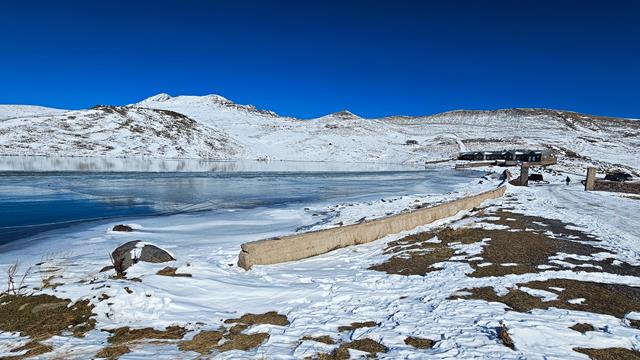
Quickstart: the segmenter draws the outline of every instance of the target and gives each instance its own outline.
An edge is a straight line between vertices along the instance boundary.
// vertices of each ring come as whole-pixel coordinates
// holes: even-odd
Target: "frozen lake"
[[[423,170],[413,167],[393,165],[304,163],[220,163],[182,160],[174,161],[115,159],[98,159],[92,163],[90,159],[20,158],[0,159],[0,246],[12,243],[11,247],[20,246],[21,239],[45,236],[47,231],[82,225],[88,225],[139,218],[184,214],[205,214],[212,219],[224,218],[229,221],[246,217],[256,209],[273,209],[298,208],[348,202],[360,202],[383,197],[413,194],[437,194],[453,191],[456,186],[469,182],[470,178],[479,176],[479,172],[442,169]]]

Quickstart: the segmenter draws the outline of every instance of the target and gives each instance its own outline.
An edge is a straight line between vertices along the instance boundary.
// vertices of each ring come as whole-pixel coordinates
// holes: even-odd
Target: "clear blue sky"
[[[325,0],[273,1],[160,1],[67,1],[2,1],[0,9],[0,103],[24,103],[66,108],[84,108],[99,104],[128,104],[160,92],[200,95],[216,93],[240,103],[249,103],[287,115],[309,118],[344,109],[369,117],[394,114],[421,115],[456,109],[488,109],[518,107],[543,107],[574,110],[587,113],[640,118],[640,1],[570,1],[566,0],[506,1],[329,1]]]

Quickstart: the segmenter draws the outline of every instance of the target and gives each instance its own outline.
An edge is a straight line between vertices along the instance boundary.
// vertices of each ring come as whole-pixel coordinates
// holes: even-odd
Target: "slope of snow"
[[[283,234],[282,230],[315,222],[309,213],[299,208],[289,207],[277,209],[256,209],[241,220],[211,219],[207,214],[139,219],[134,223],[135,233],[116,233],[108,230],[115,223],[107,223],[52,237],[50,241],[25,249],[0,254],[0,264],[9,264],[17,256],[25,263],[42,262],[51,267],[64,269],[59,280],[64,284],[47,291],[75,299],[88,297],[95,306],[99,327],[80,340],[67,335],[44,341],[55,348],[49,357],[88,358],[105,345],[108,334],[101,330],[123,326],[160,328],[180,324],[191,331],[187,338],[204,329],[216,329],[224,320],[249,312],[279,311],[292,322],[287,326],[258,325],[249,332],[269,332],[270,336],[257,350],[224,352],[215,356],[221,359],[298,359],[329,351],[335,347],[300,339],[304,336],[330,335],[333,339],[351,340],[371,337],[390,349],[379,358],[494,358],[498,359],[539,358],[587,359],[571,349],[578,347],[614,347],[635,348],[639,347],[640,331],[629,327],[620,319],[609,315],[552,308],[521,312],[507,310],[503,304],[476,300],[450,300],[451,296],[466,288],[488,286],[504,291],[530,281],[556,278],[640,286],[640,278],[613,274],[552,270],[526,274],[479,278],[468,276],[471,269],[466,262],[448,261],[439,266],[439,271],[420,276],[400,276],[369,270],[368,265],[385,260],[384,246],[387,242],[446,223],[463,224],[463,214],[407,232],[391,235],[372,243],[336,250],[320,256],[296,262],[257,267],[246,272],[234,266],[241,242]],[[508,189],[516,200],[515,211],[568,220],[600,237],[602,246],[614,250],[620,259],[637,263],[639,247],[635,217],[640,208],[640,202],[606,193],[585,193],[579,184],[564,186],[557,177],[550,186]],[[127,275],[139,278],[141,282],[117,280],[97,270],[110,263],[105,254],[118,244],[134,239],[152,242],[168,249],[177,256],[178,273],[193,274],[188,278],[172,278],[154,274],[166,264],[136,264]],[[178,351],[175,341],[158,345],[132,346],[132,353],[121,358],[201,358],[198,354]],[[357,204],[363,215],[402,210],[410,201],[375,202]],[[410,196],[421,201],[432,202],[486,189],[496,182],[479,184],[475,181],[459,188],[458,194]],[[405,336],[426,337],[438,341],[433,349],[417,350],[404,343]],[[506,323],[517,347],[515,351],[502,345],[495,334],[501,320]],[[615,209],[622,221],[610,223],[594,212],[590,200],[606,205],[607,215]],[[337,327],[356,322],[375,321],[378,326],[347,332],[339,332]],[[480,252],[477,244],[459,244],[455,252],[466,259]],[[601,330],[582,334],[569,328],[576,323],[588,323]],[[3,333],[0,340],[15,345],[27,341],[15,334]],[[41,280],[35,273],[27,279],[29,286],[37,286]],[[55,252],[61,246],[74,248],[73,252]],[[101,294],[106,294],[110,301],[99,301]],[[488,203],[501,207],[502,199]],[[558,191],[566,195],[556,199]]]
[[[12,118],[20,117],[35,116],[42,116],[58,114],[63,112],[67,110],[63,110],[39,106],[29,105],[4,105],[0,104],[0,121]]]
[[[234,141],[223,131],[211,126],[204,126],[184,115],[169,111],[151,109],[120,107],[100,106],[89,110],[69,111],[58,114],[43,116],[28,116],[9,119],[0,123],[0,152],[5,155],[52,155],[57,154],[71,156],[127,156],[136,155],[173,158],[201,158],[222,159],[239,156],[240,149]]]

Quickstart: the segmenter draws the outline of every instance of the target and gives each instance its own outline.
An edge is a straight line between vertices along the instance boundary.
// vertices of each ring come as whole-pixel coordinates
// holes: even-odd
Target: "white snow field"
[[[394,275],[368,268],[389,258],[384,245],[409,234],[423,232],[441,226],[484,228],[500,228],[466,213],[403,233],[391,235],[372,243],[336,250],[327,254],[299,261],[244,270],[235,265],[241,242],[280,235],[317,222],[312,213],[341,212],[327,223],[312,227],[317,229],[356,222],[361,215],[375,217],[404,210],[416,203],[433,203],[496,187],[496,177],[459,185],[455,191],[447,194],[420,194],[345,204],[327,204],[304,209],[298,206],[249,209],[240,216],[232,214],[213,217],[208,213],[141,218],[128,221],[136,231],[124,233],[110,231],[115,221],[57,231],[28,246],[0,252],[0,264],[4,267],[19,258],[23,266],[40,262],[39,267],[61,269],[56,272],[58,287],[38,291],[74,300],[90,298],[97,321],[96,329],[79,339],[70,335],[56,336],[42,342],[54,348],[42,358],[88,358],[107,345],[108,332],[99,331],[127,326],[134,328],[152,327],[160,329],[175,325],[188,329],[187,340],[203,330],[215,330],[227,319],[250,313],[274,311],[287,316],[290,322],[287,326],[255,325],[245,333],[268,332],[269,338],[255,349],[211,353],[211,357],[225,359],[299,359],[333,351],[337,346],[301,339],[305,336],[327,335],[336,341],[349,341],[366,338],[375,340],[389,349],[376,355],[380,358],[498,358],[502,359],[537,358],[588,359],[586,355],[575,352],[574,348],[619,348],[636,349],[640,346],[640,330],[628,326],[628,319],[640,318],[640,314],[629,313],[626,319],[592,312],[550,308],[525,312],[509,311],[504,304],[479,300],[449,299],[471,288],[488,286],[503,294],[518,284],[536,280],[565,279],[640,286],[640,277],[549,267],[541,272],[487,277],[471,277],[472,267],[468,261],[483,257],[482,244],[454,244],[456,257],[434,265],[438,270],[421,275]],[[547,175],[552,184],[521,188],[509,186],[509,207],[515,212],[563,220],[600,239],[601,257],[614,256],[616,261],[640,266],[637,214],[640,210],[640,200],[609,193],[586,193],[576,180],[570,187],[563,184],[564,175]],[[140,278],[141,282],[115,279],[112,272],[98,272],[103,267],[110,264],[107,254],[117,245],[136,238],[169,250],[178,259],[169,265],[193,277],[169,277],[155,274],[167,264],[138,263],[128,270],[127,279]],[[143,342],[128,344],[131,351],[120,359],[146,359],[203,358],[199,353],[178,350],[178,341]],[[16,333],[0,333],[0,355],[16,355],[8,351],[29,341]],[[506,323],[516,348],[512,350],[501,343],[496,334],[500,322]],[[436,344],[430,349],[417,349],[403,342],[409,336],[433,339]],[[558,297],[555,293],[521,286],[521,290],[549,301]],[[372,320],[378,324],[349,332],[339,331],[337,327]],[[577,323],[588,323],[600,330],[581,333],[568,328]],[[28,287],[39,287],[43,278],[36,273],[26,278]],[[489,210],[505,208],[504,198],[485,203]],[[351,358],[359,358],[367,353],[351,350]],[[584,299],[571,299],[569,303],[581,303]],[[100,301],[104,293],[109,300]]]

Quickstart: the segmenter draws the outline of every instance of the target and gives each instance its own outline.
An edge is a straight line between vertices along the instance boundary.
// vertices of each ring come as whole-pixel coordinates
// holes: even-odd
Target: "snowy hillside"
[[[181,158],[202,158],[225,159],[239,155],[240,149],[225,132],[210,126],[205,126],[181,114],[170,111],[138,108],[99,106],[88,110],[59,112],[47,115],[32,115],[11,118],[0,122],[0,152],[4,155],[61,155],[84,156],[117,156],[138,155],[156,157]]]
[[[42,116],[51,115],[65,111],[63,110],[50,108],[38,106],[28,105],[0,105],[0,121],[17,117],[38,116]]]
[[[63,112],[43,108],[4,106],[0,108],[0,118],[11,118],[0,123],[0,155],[30,154],[104,156],[136,155],[169,158],[258,159],[353,162],[421,163],[427,161],[451,159],[461,150],[500,149],[519,147],[551,147],[572,158],[640,169],[640,121],[590,116],[569,112],[539,109],[518,109],[487,111],[456,111],[422,117],[389,117],[377,119],[364,119],[345,110],[315,119],[305,120],[282,116],[247,105],[240,105],[217,95],[172,97],[166,94],[160,94],[126,107],[100,107],[95,109]],[[407,140],[415,140],[417,144],[407,144]],[[620,157],[620,152],[630,155]]]

